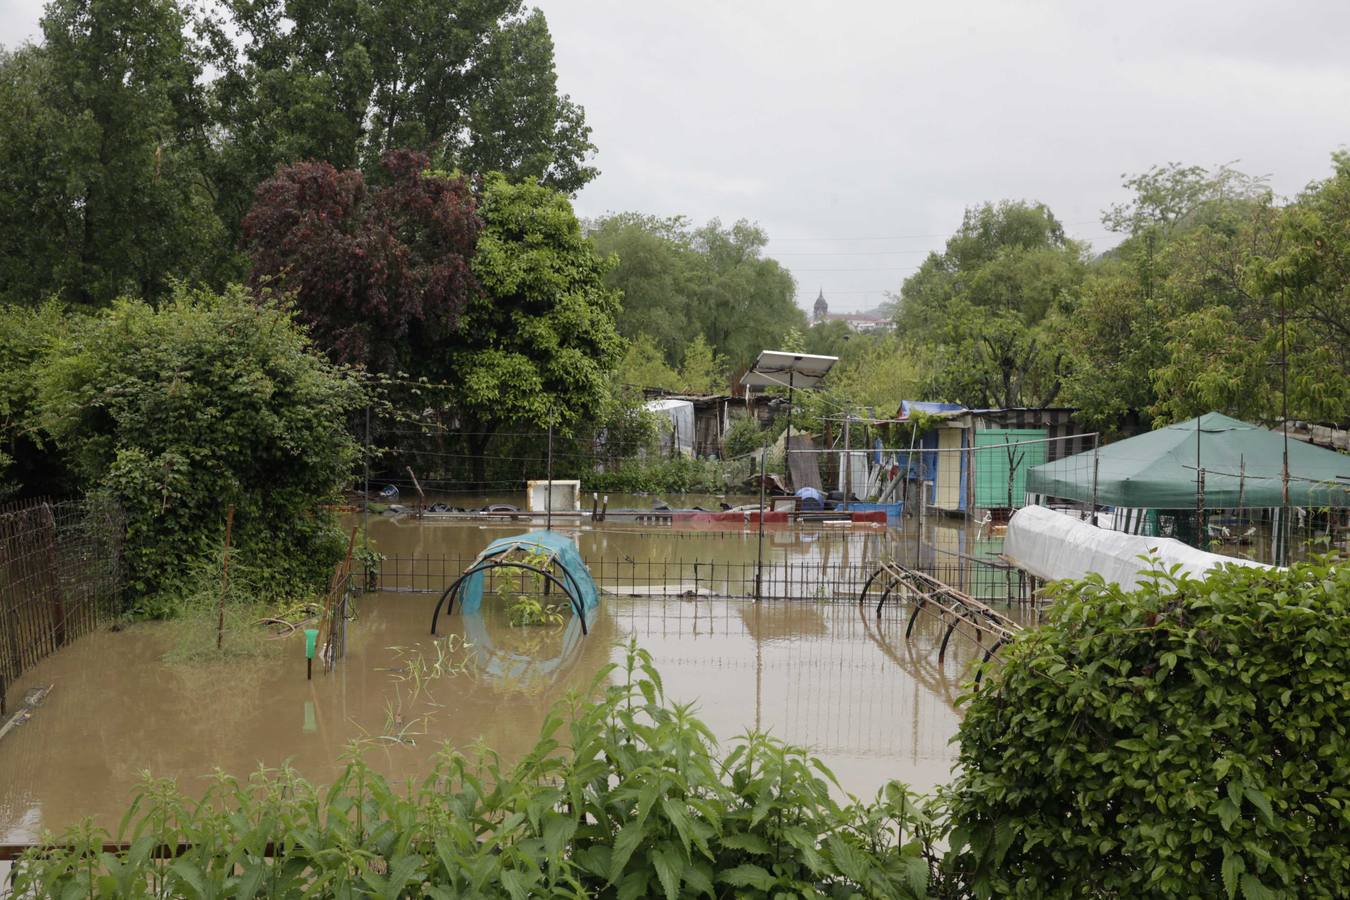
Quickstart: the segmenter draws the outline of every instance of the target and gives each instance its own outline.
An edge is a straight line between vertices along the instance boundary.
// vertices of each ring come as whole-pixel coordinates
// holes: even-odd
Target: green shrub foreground
[[[1006,649],[1002,672],[993,672],[970,704],[960,730],[960,772],[947,797],[951,822],[949,869],[979,897],[1350,897],[1350,569],[1313,562],[1275,573],[1233,566],[1202,581],[1177,581],[1163,573],[1133,594],[1093,579],[1061,587],[1045,623]]]
[[[960,772],[935,801],[918,798],[893,781],[870,803],[832,799],[833,776],[806,752],[761,734],[744,735],[724,754],[690,708],[667,702],[648,654],[630,645],[625,665],[605,669],[598,703],[577,696],[556,708],[529,757],[508,769],[487,751],[469,758],[446,750],[420,786],[390,784],[356,757],[333,787],[320,792],[288,771],[261,773],[245,786],[221,775],[201,802],[187,802],[171,783],[149,782],[122,827],[133,849],[115,856],[96,849],[106,836],[87,826],[53,839],[60,847],[32,852],[18,865],[18,896],[355,897],[1088,897],[1339,898],[1350,890],[1350,570],[1312,562],[1280,572],[1232,568],[1195,583],[1164,574],[1132,594],[1092,579],[1060,588],[1045,624],[1013,640],[972,695],[960,730]],[[154,859],[154,847],[190,844],[178,859]]]
[[[601,672],[617,681],[593,705],[577,697],[547,720],[539,743],[525,759],[508,769],[486,750],[471,758],[445,750],[420,786],[391,784],[356,757],[333,787],[319,791],[288,770],[260,773],[246,785],[220,775],[200,802],[187,801],[171,782],[147,782],[122,827],[132,849],[118,856],[96,850],[107,835],[86,826],[61,836],[65,848],[30,853],[17,867],[16,897],[427,897],[452,898],[749,896],[914,898],[925,896],[930,864],[922,852],[929,823],[914,797],[896,783],[886,787],[872,803],[837,804],[829,794],[833,776],[806,752],[761,734],[747,734],[723,757],[710,731],[684,706],[668,703],[647,653],[630,647],[625,664]],[[177,859],[156,859],[155,847],[190,844]]]

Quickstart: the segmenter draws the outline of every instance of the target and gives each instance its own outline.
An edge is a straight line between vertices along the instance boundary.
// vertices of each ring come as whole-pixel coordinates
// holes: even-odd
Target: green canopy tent
[[[1197,496],[1197,466],[1204,471],[1204,505],[1209,509],[1276,508],[1283,506],[1282,489],[1284,438],[1282,434],[1216,413],[1209,414],[1108,445],[1089,451],[1034,467],[1027,473],[1027,493],[1107,506],[1171,510],[1195,508]],[[1289,439],[1289,506],[1310,508],[1350,508],[1350,456]]]

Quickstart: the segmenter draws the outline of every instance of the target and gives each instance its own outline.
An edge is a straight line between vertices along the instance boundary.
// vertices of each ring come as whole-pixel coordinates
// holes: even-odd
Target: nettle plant
[[[1016,640],[970,702],[960,730],[960,769],[947,797],[952,831],[947,869],[977,897],[1346,897],[1350,890],[1350,570],[1324,560],[1277,571],[1229,567],[1196,582],[1162,571],[1132,594],[1095,577],[1059,588],[1045,625]]]
[[[366,897],[509,898],[849,897],[915,898],[927,896],[934,828],[922,805],[902,785],[890,784],[871,802],[836,802],[834,775],[804,751],[758,732],[745,735],[725,755],[690,706],[668,702],[648,653],[629,644],[623,662],[603,669],[594,687],[598,702],[575,694],[548,717],[536,747],[512,768],[486,749],[470,757],[447,749],[439,754],[429,775],[415,787],[391,784],[355,755],[334,786],[320,791],[288,769],[260,772],[245,784],[219,774],[201,801],[187,801],[172,783],[147,779],[120,830],[132,849],[114,855],[99,848],[108,835],[88,825],[71,830],[17,863],[15,896],[126,897]],[[182,845],[176,856],[159,850]]]

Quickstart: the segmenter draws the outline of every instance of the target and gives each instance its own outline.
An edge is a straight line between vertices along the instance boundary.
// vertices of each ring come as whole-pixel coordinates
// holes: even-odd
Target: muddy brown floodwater
[[[363,741],[371,764],[394,777],[419,777],[443,743],[466,749],[479,741],[511,761],[529,748],[550,705],[572,689],[585,690],[605,664],[623,655],[616,643],[632,637],[652,653],[673,700],[696,701],[706,722],[723,741],[756,726],[815,751],[835,771],[844,790],[863,795],[896,778],[925,791],[948,779],[957,749],[950,742],[960,720],[952,699],[978,648],[957,636],[941,666],[936,661],[942,626],[922,616],[911,641],[904,640],[905,611],[890,605],[880,621],[851,602],[604,597],[587,637],[573,623],[554,629],[511,629],[488,601],[481,617],[443,617],[439,642],[428,634],[435,593],[383,593],[363,596],[348,632],[348,653],[333,672],[306,680],[302,637],[283,639],[274,654],[237,664],[175,665],[162,661],[176,627],[150,623],[88,635],[40,663],[11,688],[12,699],[34,686],[53,684],[53,691],[31,720],[0,741],[0,842],[26,841],[89,816],[114,830],[143,772],[175,778],[188,793],[200,791],[216,768],[243,778],[260,766],[292,765],[311,781],[331,782],[352,742]],[[753,559],[754,541],[743,535],[671,537],[629,530],[580,533],[583,554],[712,556]],[[382,552],[473,554],[509,529],[384,523],[370,528]],[[776,555],[865,555],[877,537],[869,532],[787,535],[772,542]],[[468,670],[421,678],[441,658],[471,664]],[[467,632],[472,651],[458,649]]]

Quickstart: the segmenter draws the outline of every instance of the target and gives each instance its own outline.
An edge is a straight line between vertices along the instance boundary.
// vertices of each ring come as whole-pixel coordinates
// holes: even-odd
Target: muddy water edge
[[[42,662],[12,688],[11,698],[39,685],[53,685],[52,693],[31,720],[0,741],[0,842],[28,841],[88,817],[114,830],[143,774],[174,778],[187,793],[199,792],[216,769],[243,779],[260,767],[292,766],[311,781],[329,782],[358,745],[373,766],[395,778],[419,778],[444,745],[468,752],[481,743],[510,762],[532,746],[548,708],[571,691],[586,691],[602,667],[621,653],[614,644],[632,637],[653,654],[672,699],[697,701],[702,716],[724,742],[754,727],[812,749],[834,770],[844,791],[867,795],[892,777],[925,791],[948,779],[955,755],[957,683],[978,650],[957,637],[941,665],[936,651],[943,629],[922,616],[911,640],[904,640],[904,610],[889,610],[880,621],[851,602],[605,597],[585,638],[569,625],[553,629],[512,629],[488,602],[481,617],[443,619],[439,640],[428,634],[435,593],[365,594],[348,631],[348,654],[333,672],[306,680],[302,637],[283,638],[265,656],[240,662],[184,665],[164,662],[176,626],[150,622],[90,635]],[[753,534],[684,535],[626,528],[581,531],[576,535],[585,557],[755,559]],[[388,554],[469,556],[493,539],[527,526],[430,525],[383,520],[369,528],[378,551]],[[781,533],[766,543],[766,558],[835,559],[869,556],[886,535],[852,531]]]

